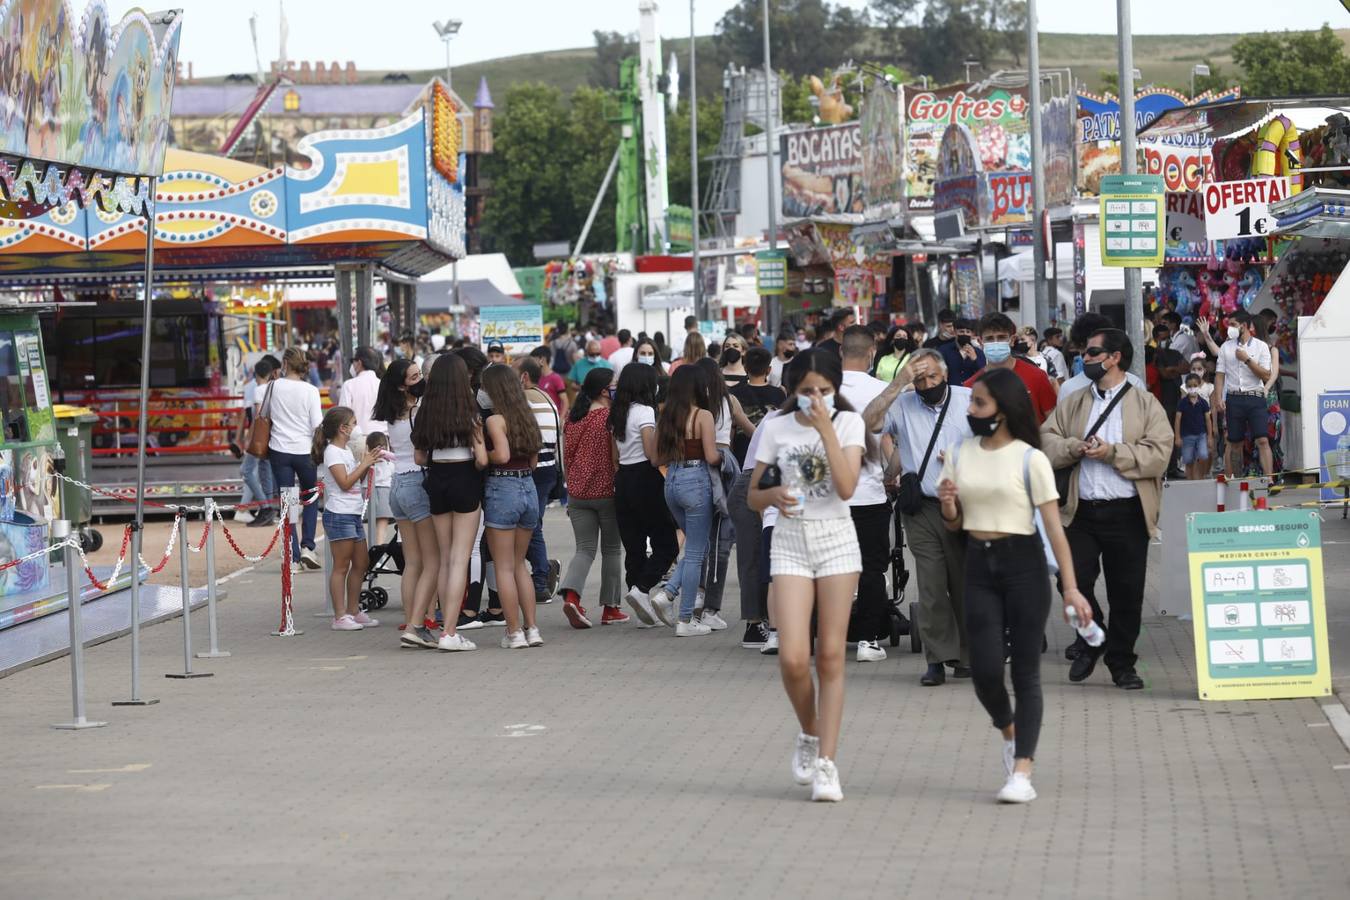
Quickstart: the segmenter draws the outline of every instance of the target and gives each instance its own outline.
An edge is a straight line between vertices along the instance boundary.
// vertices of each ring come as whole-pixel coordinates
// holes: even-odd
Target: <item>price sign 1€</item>
[[[1269,205],[1290,195],[1290,183],[1287,177],[1275,178],[1257,178],[1240,181],[1221,182],[1206,184],[1203,189],[1206,236],[1209,240],[1244,238],[1259,238],[1269,236],[1275,227],[1275,221],[1269,211]]]

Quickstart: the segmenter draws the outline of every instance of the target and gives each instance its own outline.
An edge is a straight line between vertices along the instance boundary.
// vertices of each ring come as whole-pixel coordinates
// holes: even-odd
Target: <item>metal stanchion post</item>
[[[192,654],[191,645],[189,558],[186,511],[180,508],[177,523],[179,541],[180,565],[184,651],[184,671],[180,673],[166,673],[167,678],[186,679],[202,677],[210,677],[215,673],[193,673],[191,665]]]
[[[69,544],[71,529],[69,520],[58,520],[52,523],[52,537],[66,542],[64,548],[64,561],[66,573],[72,680],[73,722],[54,724],[53,728],[63,730],[77,730],[107,726],[105,721],[88,721],[85,716],[83,654],[83,637],[81,617],[81,594],[77,577],[76,550]]]
[[[141,698],[140,693],[140,584],[141,577],[140,564],[143,546],[142,538],[143,528],[142,523],[133,523],[130,568],[132,577],[130,594],[131,614],[130,625],[131,647],[131,696],[126,699],[111,701],[113,706],[144,706],[158,704],[158,698]]]
[[[214,499],[208,497],[205,501],[206,514],[205,518],[207,531],[205,547],[206,557],[206,574],[208,597],[208,616],[209,650],[195,654],[199,658],[219,658],[230,657],[230,652],[219,650],[218,643],[217,612],[217,588],[216,584],[214,524],[216,512]]]

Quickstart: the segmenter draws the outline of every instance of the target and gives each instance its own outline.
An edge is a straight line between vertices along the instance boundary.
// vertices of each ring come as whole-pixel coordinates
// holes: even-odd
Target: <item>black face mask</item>
[[[1024,340],[1019,340],[1014,342],[1011,349],[1014,355],[1025,356],[1029,353],[1029,344]]]
[[[999,420],[997,415],[985,417],[977,417],[969,414],[967,418],[970,429],[975,437],[992,437],[996,432],[999,426]]]
[[[935,406],[941,402],[947,391],[947,384],[940,382],[932,387],[921,389],[916,389],[916,392],[923,402],[930,406]]]
[[[426,382],[424,378],[406,388],[408,394],[415,399],[421,398],[424,394],[426,389]]]
[[[902,338],[898,338],[893,341],[893,346],[895,350],[901,353],[906,353],[911,352],[914,348],[914,344],[912,340]]]
[[[1105,375],[1106,371],[1103,363],[1094,361],[1092,362],[1085,362],[1083,368],[1083,374],[1094,384],[1099,382]]]
[[[790,359],[794,357],[796,352],[796,347],[789,347],[783,354],[784,359]]]

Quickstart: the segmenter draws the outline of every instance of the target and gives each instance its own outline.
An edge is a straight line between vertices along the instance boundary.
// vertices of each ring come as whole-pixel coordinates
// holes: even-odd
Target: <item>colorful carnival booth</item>
[[[1310,474],[1321,467],[1321,481],[1346,475],[1339,452],[1350,449],[1350,379],[1344,361],[1350,353],[1350,280],[1344,275],[1350,255],[1350,96],[1236,100],[1169,111],[1140,132],[1141,139],[1191,140],[1207,148],[1203,165],[1207,175],[1195,190],[1169,191],[1166,227],[1169,239],[1167,264],[1162,271],[1157,302],[1175,309],[1188,320],[1204,317],[1216,322],[1242,308],[1271,320],[1270,344],[1279,354],[1283,388],[1276,398],[1283,428],[1275,443],[1282,452],[1275,469]]]

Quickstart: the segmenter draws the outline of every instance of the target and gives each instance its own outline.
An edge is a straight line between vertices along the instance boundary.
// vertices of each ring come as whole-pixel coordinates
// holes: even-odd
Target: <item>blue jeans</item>
[[[290,454],[269,450],[269,461],[277,487],[282,489],[292,487],[298,482],[301,489],[302,500],[310,498],[306,492],[313,490],[317,482],[317,467],[308,454]],[[302,507],[300,534],[292,533],[292,561],[298,560],[302,548],[314,550],[319,508],[319,504],[315,502]]]
[[[667,586],[667,592],[680,598],[680,619],[687,619],[691,617],[696,601],[702,566],[708,550],[713,506],[711,486],[707,464],[701,462],[691,465],[672,464],[668,469],[665,484],[665,499],[678,527],[685,533],[684,551]]]
[[[537,594],[542,595],[547,588],[549,562],[543,531],[543,515],[557,480],[557,466],[548,466],[534,469],[532,475],[537,494],[539,518],[532,535],[526,554],[532,573],[532,580]]]
[[[241,503],[264,503],[260,509],[267,508],[266,504],[274,498],[275,494],[271,465],[259,465],[263,461],[246,453],[241,461],[240,474],[244,484]]]

